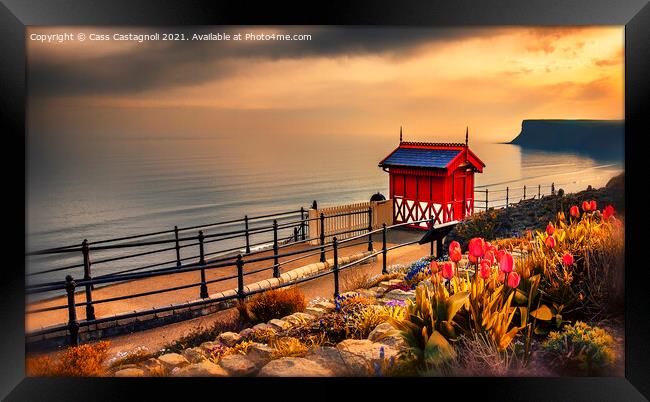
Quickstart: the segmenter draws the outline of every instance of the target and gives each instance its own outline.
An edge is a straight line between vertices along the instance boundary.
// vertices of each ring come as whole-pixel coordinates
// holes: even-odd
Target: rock
[[[142,368],[148,376],[156,375],[160,375],[164,374],[165,370],[164,364],[155,358],[151,358],[140,364],[140,368]]]
[[[327,311],[329,310],[330,311],[335,309],[336,308],[335,304],[332,303],[327,301],[321,301],[316,304],[312,307],[320,308]]]
[[[218,365],[206,360],[199,363],[192,364],[179,369],[174,371],[173,375],[177,377],[224,377],[228,376],[228,372]]]
[[[182,367],[189,364],[189,362],[186,358],[179,354],[175,353],[167,353],[157,358],[164,365],[167,370],[171,370],[177,367]]]
[[[259,343],[254,343],[249,346],[247,357],[256,364],[256,366],[260,367],[272,360],[274,349],[266,345]]]
[[[115,372],[114,376],[117,377],[143,377],[144,375],[144,370],[137,368],[125,368]]]
[[[387,359],[397,355],[398,351],[394,348],[390,346],[372,342],[369,340],[364,340],[348,339],[341,342],[337,345],[337,349],[346,351],[358,356],[359,356],[372,363],[379,360],[380,358],[381,349],[384,348],[384,358]]]
[[[232,347],[236,344],[241,340],[241,336],[239,333],[231,332],[224,332],[217,337],[217,341],[225,345],[225,346]]]
[[[219,365],[228,372],[229,375],[234,376],[248,376],[252,375],[256,373],[258,369],[257,365],[250,359],[247,356],[239,354],[234,354],[225,356],[219,361]]]
[[[255,331],[261,331],[269,329],[275,331],[276,331],[276,328],[271,325],[265,323],[261,323],[252,327],[252,330]]]
[[[334,372],[329,369],[324,367],[313,361],[304,358],[292,357],[284,357],[270,362],[261,369],[258,376],[263,377],[319,377],[334,376]]]
[[[320,347],[311,350],[304,358],[312,361],[332,371],[335,376],[366,376],[371,374],[371,368],[367,361],[361,357],[355,355],[346,351],[343,351],[333,347]]]
[[[322,315],[326,314],[326,310],[322,308],[318,307],[308,307],[307,309],[306,307],[306,312],[313,316],[318,317],[322,316]]]
[[[182,352],[182,356],[186,358],[190,363],[198,363],[204,360],[206,360],[206,356],[201,348],[197,347],[193,348],[190,348],[186,349]]]
[[[391,346],[399,349],[405,346],[405,343],[401,336],[397,334],[391,335],[387,335],[389,332],[394,330],[393,326],[389,323],[383,323],[379,325],[369,334],[368,339],[373,342]]]
[[[247,328],[239,332],[239,334],[242,339],[248,338],[254,331],[252,328]]]
[[[359,295],[359,292],[355,291],[349,291],[340,294],[340,297],[351,298],[349,297],[354,297]]]
[[[392,279],[388,281],[389,286],[390,285],[398,285],[403,283],[403,280],[401,279]]]
[[[400,289],[393,289],[385,294],[383,297],[387,299],[400,300],[414,299],[415,297],[415,291],[404,291]]]
[[[292,314],[281,319],[291,324],[292,326],[296,326],[304,324],[314,320],[315,318],[313,315],[304,313],[297,312],[297,313]]]
[[[272,319],[267,323],[271,326],[277,331],[289,329],[292,325],[288,322],[283,320],[277,319]]]

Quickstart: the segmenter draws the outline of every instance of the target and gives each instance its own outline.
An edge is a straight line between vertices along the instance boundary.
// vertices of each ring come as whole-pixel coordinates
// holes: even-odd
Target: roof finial
[[[468,147],[468,126],[466,126],[466,131],[465,146]]]
[[[402,126],[400,126],[400,143],[402,143],[403,136],[402,133]]]

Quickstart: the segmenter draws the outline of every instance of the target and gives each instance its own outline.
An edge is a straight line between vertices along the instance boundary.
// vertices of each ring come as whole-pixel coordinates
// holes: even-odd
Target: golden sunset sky
[[[402,124],[406,140],[462,140],[467,125],[473,141],[508,141],[518,134],[523,119],[624,119],[624,26],[607,27],[579,27],[383,28],[328,27],[248,28],[244,27],[183,29],[188,32],[284,32],[312,34],[312,41],[146,42],[88,41],[43,44],[29,39],[31,33],[81,32],[92,33],[175,31],[179,29],[139,29],[79,27],[33,27],[28,29],[28,82],[29,95],[28,130],[74,136],[143,136],[155,137],[266,136],[278,137],[336,135],[396,137]]]

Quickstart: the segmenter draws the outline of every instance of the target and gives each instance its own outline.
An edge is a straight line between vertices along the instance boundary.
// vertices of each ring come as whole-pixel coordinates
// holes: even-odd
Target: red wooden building
[[[485,164],[469,149],[467,131],[465,144],[455,143],[403,142],[400,128],[400,145],[379,163],[379,167],[388,172],[390,181],[389,188],[390,197],[393,201],[393,224],[434,218],[435,223],[443,223],[461,219],[472,214],[474,205],[474,172],[482,173]],[[428,222],[410,226],[425,229],[429,227]]]

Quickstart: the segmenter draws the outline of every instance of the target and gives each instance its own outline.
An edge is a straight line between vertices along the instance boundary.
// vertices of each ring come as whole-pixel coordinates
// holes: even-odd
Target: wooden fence
[[[358,235],[362,232],[381,228],[384,223],[389,226],[393,224],[393,217],[392,200],[385,200],[383,201],[373,201],[351,204],[322,208],[313,208],[309,209],[309,234],[310,244],[315,245],[320,244],[321,230],[321,224],[324,230],[325,242],[330,242],[334,236],[341,240]]]

